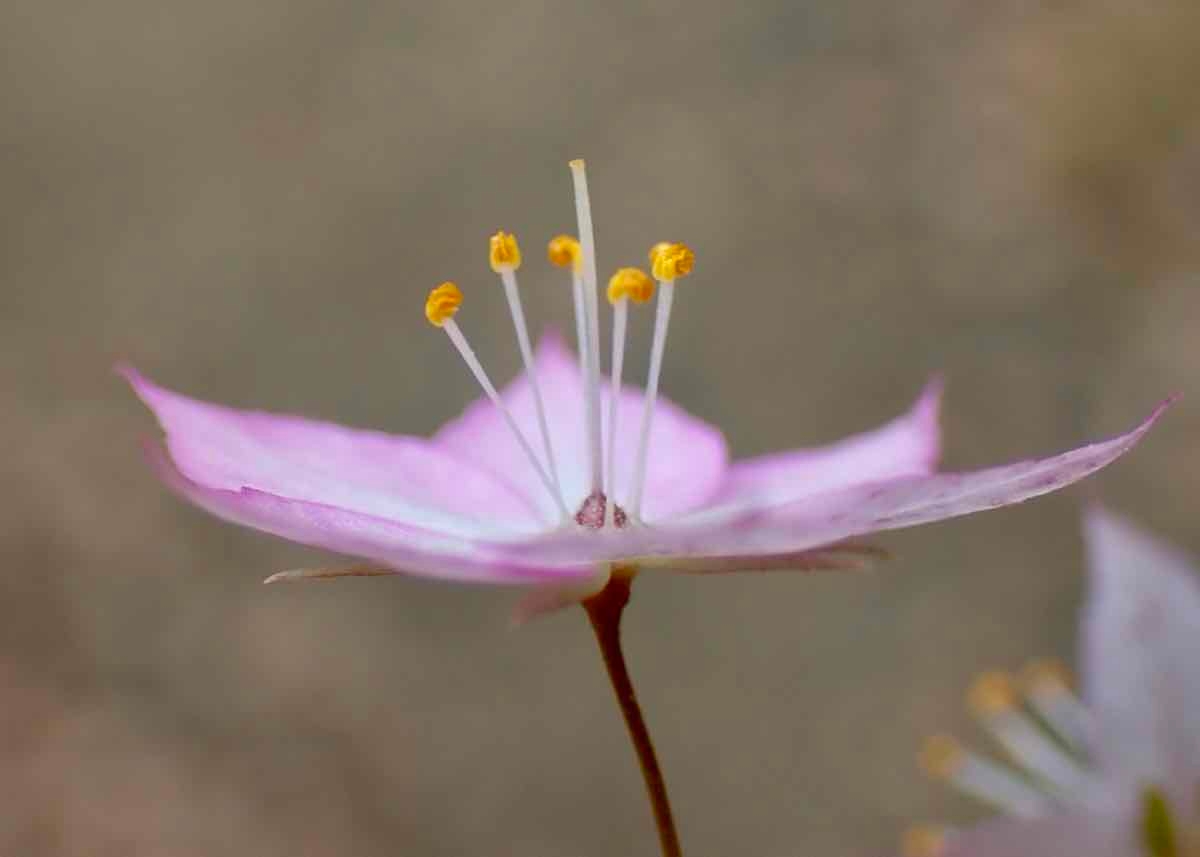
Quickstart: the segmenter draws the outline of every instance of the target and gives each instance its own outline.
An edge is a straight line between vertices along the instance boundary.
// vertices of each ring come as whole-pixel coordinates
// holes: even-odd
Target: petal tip
[[[569,367],[579,372],[575,354],[569,347],[566,340],[560,330],[555,326],[548,326],[543,332],[538,341],[535,358],[535,364],[541,371],[555,367]]]
[[[1128,442],[1129,449],[1140,440],[1159,420],[1170,408],[1180,400],[1183,394],[1178,392],[1169,396],[1158,403],[1147,417],[1146,417],[1124,436]]]
[[[932,375],[926,383],[910,412],[910,417],[928,440],[927,463],[930,469],[935,469],[941,458],[942,451],[941,434],[941,414],[945,385],[944,373],[938,372]]]
[[[155,383],[130,363],[123,360],[114,363],[112,369],[114,373],[128,383],[134,393],[149,409],[157,414],[156,403],[160,403],[171,394]]]
[[[118,359],[112,366],[112,372],[130,385],[138,396],[144,398],[143,392],[154,385],[130,362],[124,359]]]
[[[135,379],[140,377],[139,373],[133,365],[127,360],[123,358],[119,358],[113,364],[111,368],[112,372],[129,382],[133,383]]]
[[[540,352],[546,351],[563,353],[564,354],[568,352],[566,341],[560,329],[555,325],[547,325],[539,338],[538,342],[537,351]]]
[[[1085,502],[1082,516],[1085,539],[1094,545],[1096,540],[1109,533],[1125,529],[1131,526],[1124,518],[1111,510],[1098,500],[1093,498]]]

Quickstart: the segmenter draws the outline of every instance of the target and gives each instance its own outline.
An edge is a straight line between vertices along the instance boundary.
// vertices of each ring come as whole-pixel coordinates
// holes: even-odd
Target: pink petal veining
[[[586,533],[559,531],[513,547],[527,558],[592,561],[626,558],[643,565],[667,565],[675,556],[745,557],[749,567],[756,555],[798,552],[862,535],[938,521],[1024,501],[1066,487],[1109,464],[1133,448],[1171,403],[1167,400],[1133,430],[1108,440],[1083,446],[1055,456],[969,472],[929,474],[858,485],[776,506],[732,505],[705,509],[656,526],[633,528],[595,538]]]

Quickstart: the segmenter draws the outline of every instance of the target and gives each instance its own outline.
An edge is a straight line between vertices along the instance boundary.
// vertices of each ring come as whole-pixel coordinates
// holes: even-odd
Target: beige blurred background
[[[640,261],[648,244],[667,237],[693,242],[701,261],[677,303],[663,384],[671,397],[724,427],[737,455],[832,439],[900,412],[934,369],[947,371],[945,465],[962,468],[1051,451],[1128,428],[1169,391],[1188,394],[1141,449],[1089,484],[1090,491],[1194,549],[1200,474],[1200,242],[1200,8],[1188,0],[982,4],[965,0],[770,0],[737,4],[321,0],[44,2],[8,0],[0,8],[0,557],[0,853],[7,855],[569,857],[656,854],[643,788],[580,611],[509,632],[512,592],[392,579],[264,589],[262,577],[323,556],[217,522],[172,499],[145,469],[137,448],[154,423],[109,369],[118,357],[193,395],[402,432],[428,433],[475,394],[468,375],[420,312],[426,289],[449,276],[468,287],[464,324],[496,377],[510,377],[518,362],[500,292],[485,264],[486,235],[514,229],[531,249],[523,283],[535,322],[570,326],[568,294],[535,247],[573,222],[567,158],[589,159],[603,269]],[[1070,659],[1082,581],[1076,493],[883,539],[897,559],[860,575],[643,579],[627,617],[627,648],[671,787],[689,856],[885,854],[912,821],[973,818],[974,808],[921,778],[913,757],[923,735],[947,729],[973,736],[960,700],[973,673],[1050,653]],[[648,315],[635,320],[630,372],[644,372]]]

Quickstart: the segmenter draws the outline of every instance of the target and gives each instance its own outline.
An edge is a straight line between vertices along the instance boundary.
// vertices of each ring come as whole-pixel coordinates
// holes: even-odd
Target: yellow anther
[[[624,298],[628,298],[637,303],[643,303],[647,301],[653,296],[655,285],[654,280],[642,270],[637,268],[620,268],[610,278],[607,291],[608,300],[614,305]]]
[[[957,740],[947,735],[935,735],[926,740],[919,755],[919,761],[923,770],[931,776],[940,779],[948,779],[954,776],[966,759],[966,752]]]
[[[581,263],[581,252],[580,245],[577,239],[567,235],[558,235],[548,243],[547,254],[550,262],[558,267],[578,269]]]
[[[493,270],[498,273],[504,270],[516,270],[521,265],[521,253],[515,235],[501,230],[490,237],[490,264]]]
[[[901,852],[904,857],[937,857],[944,853],[946,835],[943,829],[927,826],[918,826],[909,829],[903,836]]]
[[[428,321],[435,326],[440,327],[456,313],[462,302],[463,296],[457,285],[448,281],[443,283],[431,291],[427,299],[425,310]]]
[[[982,674],[972,683],[967,696],[967,704],[972,712],[980,716],[990,716],[1008,711],[1016,707],[1018,703],[1013,681],[1007,673],[1000,671],[991,671]]]
[[[695,260],[694,252],[686,245],[681,243],[661,242],[652,247],[648,254],[652,272],[655,279],[661,281],[674,281],[687,275],[692,271]]]
[[[1069,671],[1060,661],[1053,659],[1042,659],[1030,663],[1021,671],[1020,678],[1021,683],[1028,693],[1033,694],[1046,693],[1044,694],[1068,692],[1070,685]]]

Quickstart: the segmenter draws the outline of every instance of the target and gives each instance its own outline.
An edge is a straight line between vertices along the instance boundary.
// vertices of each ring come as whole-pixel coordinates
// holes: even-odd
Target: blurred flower
[[[942,831],[926,828],[911,831],[905,843],[906,857],[1193,857],[1200,854],[1200,618],[1200,591],[1195,568],[1184,555],[1109,512],[1092,508],[1085,518],[1090,593],[1082,617],[1079,654],[1083,675],[1083,703],[1070,692],[1061,671],[1048,664],[1036,664],[1024,674],[1024,706],[1012,681],[1001,672],[981,676],[970,692],[969,705],[1019,768],[1012,768],[978,757],[943,735],[929,740],[922,755],[925,767],[958,788],[1012,816],[967,829]]]
[[[445,331],[487,394],[429,439],[387,435],[292,417],[243,412],[190,399],[155,385],[128,366],[121,370],[166,431],[165,448],[148,445],[150,462],[166,484],[186,499],[227,520],[367,561],[347,569],[290,571],[271,579],[405,573],[455,580],[524,584],[535,588],[518,612],[524,617],[580,600],[604,588],[613,572],[658,568],[697,573],[788,568],[858,567],[876,552],[853,538],[1012,504],[1067,486],[1105,466],[1137,444],[1167,403],[1129,433],[1052,457],[966,473],[937,473],[939,384],[931,383],[909,412],[882,427],[823,448],[790,451],[729,464],[721,432],[656,395],[676,281],[691,273],[695,255],[683,244],[660,242],[649,252],[652,277],[637,269],[620,269],[608,285],[614,320],[611,383],[600,376],[596,271],[590,209],[582,162],[573,162],[580,239],[563,236],[550,243],[550,260],[571,271],[581,367],[553,335],[533,355],[514,276],[522,257],[514,236],[501,232],[492,238],[491,261],[504,286],[527,371],[499,394],[454,319],[464,297],[452,282],[433,290],[425,307],[429,321]],[[658,301],[647,391],[621,385],[627,307],[649,299],[657,287]],[[636,426],[618,416],[633,412],[642,416]]]

